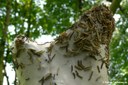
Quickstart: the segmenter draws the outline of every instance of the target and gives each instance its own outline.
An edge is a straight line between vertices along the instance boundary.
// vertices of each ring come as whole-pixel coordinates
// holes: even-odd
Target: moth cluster
[[[99,70],[102,69],[104,64],[105,64],[108,69],[109,57],[109,53],[108,48],[109,50],[109,45],[112,35],[112,34],[114,30],[114,19],[110,10],[104,5],[100,5],[102,6],[95,7],[90,10],[86,12],[81,16],[80,20],[71,26],[69,30],[71,32],[64,32],[58,37],[55,40],[56,43],[54,44],[60,45],[60,49],[64,49],[66,53],[64,56],[73,57],[77,56],[78,54],[83,52],[88,53],[90,58],[94,59],[96,61],[101,61],[101,65],[100,66],[98,65],[96,66],[98,73],[102,72]],[[78,64],[74,65],[71,65],[71,71],[74,78],[79,77],[80,79],[84,78],[79,74],[79,71],[83,71],[90,70],[92,66],[86,67],[80,62],[82,61],[78,61]],[[105,49],[105,57],[102,57],[100,53],[99,49],[101,45],[106,45]],[[91,79],[94,73],[92,71],[88,80],[92,80]],[[96,79],[97,82],[101,77],[102,76],[98,76]],[[97,59],[96,56],[100,56],[101,58],[102,59]],[[77,69],[74,71],[72,70]]]
[[[65,48],[66,52],[66,56],[74,56],[78,54],[82,51],[88,52],[91,56],[99,55],[101,53],[97,50],[100,48],[100,45],[107,45],[105,51],[106,49],[106,58],[105,63],[108,63],[109,57],[108,58],[109,54],[108,49],[111,37],[114,30],[114,19],[110,10],[104,5],[100,5],[102,6],[95,7],[88,11],[84,13],[81,17],[79,21],[72,25],[72,27],[68,30],[72,30],[71,31],[70,33],[64,32],[58,37],[55,39],[56,43],[61,45],[61,48]],[[73,43],[71,44],[69,43],[73,41]]]
[[[76,65],[71,65],[71,72],[74,78],[74,79],[77,77],[81,79],[83,79],[83,76],[79,73],[79,71],[84,71],[85,72],[85,71],[90,71],[92,67],[91,66],[85,66],[85,65],[83,65],[82,60],[78,60]],[[91,75],[90,75],[91,77],[89,77],[88,81],[91,80],[91,77],[92,77],[92,73],[91,73]],[[94,72],[92,71],[92,72]]]

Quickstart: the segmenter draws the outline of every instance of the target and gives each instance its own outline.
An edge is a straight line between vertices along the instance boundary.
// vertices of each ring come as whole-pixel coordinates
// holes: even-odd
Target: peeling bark
[[[12,51],[13,53],[14,58],[14,62],[19,82],[18,81],[19,85],[108,85],[108,76],[107,72],[109,60],[109,46],[110,40],[112,36],[112,32],[114,31],[114,20],[110,11],[106,6],[102,5],[101,6],[95,7],[88,11],[83,14],[79,20],[79,21],[72,25],[72,27],[65,32],[61,33],[54,41],[50,43],[42,44],[42,45],[32,41],[23,36],[19,36],[15,38]]]

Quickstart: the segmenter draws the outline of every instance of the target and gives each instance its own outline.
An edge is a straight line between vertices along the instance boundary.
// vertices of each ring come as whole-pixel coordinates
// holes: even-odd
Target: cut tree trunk
[[[114,20],[110,11],[106,6],[102,5],[95,7],[88,11],[84,13],[81,17],[78,22],[74,23],[68,30],[60,34],[54,41],[49,43],[39,44],[35,42],[30,40],[23,36],[17,36],[14,41],[12,52],[14,57],[13,57],[19,85],[108,85],[108,74],[107,72],[109,60],[109,45],[112,34],[114,30]]]

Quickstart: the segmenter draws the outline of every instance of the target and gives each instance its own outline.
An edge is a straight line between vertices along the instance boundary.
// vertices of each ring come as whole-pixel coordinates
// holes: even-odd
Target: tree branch
[[[7,81],[7,85],[10,85],[9,80],[9,78],[6,72],[6,63],[5,61],[4,68],[4,76],[5,76]]]
[[[26,36],[29,37],[30,35],[30,31],[31,19],[31,12],[32,4],[33,0],[30,1],[30,6],[28,11],[29,13],[28,20],[27,24],[28,22],[28,28],[27,29]]]
[[[8,27],[10,19],[10,14],[11,6],[10,8],[11,4],[11,0],[7,0],[6,3],[6,15],[4,23],[4,27],[2,29],[2,38],[0,40],[0,78],[1,76],[0,81],[0,85],[4,84],[3,83],[3,78],[4,76],[2,70],[3,72],[4,66],[3,60],[4,58],[5,44],[6,43],[7,35]]]
[[[15,5],[14,3],[15,9],[14,7],[15,12],[14,10],[15,14],[13,15],[15,15],[14,19],[17,20],[17,15],[16,17],[18,3],[17,4],[17,0],[15,0]],[[17,35],[18,34],[17,29],[16,23],[18,22],[13,23],[15,24],[15,28],[14,32],[15,30],[15,35]]]
[[[119,9],[120,2],[123,0],[112,0],[112,5],[111,3],[110,9],[113,13],[114,15],[117,9],[118,7]]]

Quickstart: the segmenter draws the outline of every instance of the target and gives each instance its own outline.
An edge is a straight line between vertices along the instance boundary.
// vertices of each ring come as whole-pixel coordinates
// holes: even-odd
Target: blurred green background
[[[18,34],[24,34],[28,37],[32,38],[33,40],[38,38],[42,35],[51,35],[53,36],[58,34],[68,29],[73,23],[77,21],[80,15],[85,11],[96,5],[104,4],[110,7],[112,12],[114,13],[115,23],[116,27],[110,46],[110,62],[109,73],[110,85],[128,85],[128,0],[0,0],[0,85],[2,85],[4,76],[6,80],[8,85],[10,85],[10,82],[8,81],[9,77],[9,75],[7,75],[8,69],[5,69],[7,64],[8,63],[12,65],[13,61],[12,60],[11,50],[10,49],[11,43]],[[15,85],[15,80],[13,85]]]

